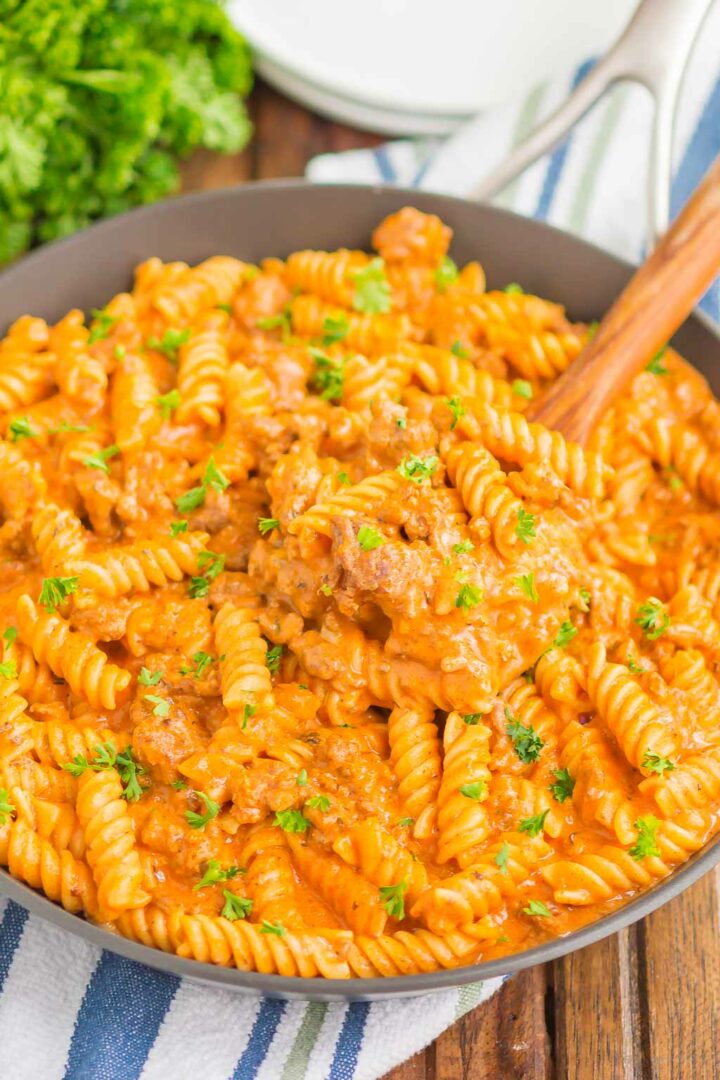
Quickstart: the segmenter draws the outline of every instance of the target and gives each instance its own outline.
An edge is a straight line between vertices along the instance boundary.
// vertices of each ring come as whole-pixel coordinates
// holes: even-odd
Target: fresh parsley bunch
[[[0,0],[0,264],[16,257],[33,244],[66,235],[101,217],[161,198],[178,187],[176,160],[200,146],[223,153],[237,153],[249,138],[250,126],[242,101],[251,88],[252,74],[248,47],[216,0]]]

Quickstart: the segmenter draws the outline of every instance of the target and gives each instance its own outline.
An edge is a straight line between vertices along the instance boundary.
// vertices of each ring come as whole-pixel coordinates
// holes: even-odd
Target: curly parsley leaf
[[[83,463],[86,467],[102,471],[107,475],[110,471],[108,461],[120,453],[120,448],[114,444],[83,459]]]
[[[363,268],[352,273],[355,288],[352,302],[354,310],[367,314],[383,314],[389,312],[391,308],[391,290],[385,275],[385,264],[382,258],[373,259]]]
[[[670,619],[661,601],[651,596],[646,602],[639,607],[634,621],[642,630],[648,640],[654,641],[664,634],[670,625]]]
[[[359,529],[357,535],[357,540],[358,544],[363,551],[371,551],[382,545],[386,542],[385,537],[376,529],[371,526],[363,525]]]
[[[575,787],[575,780],[570,774],[566,768],[553,770],[553,775],[556,781],[548,787],[556,802],[563,803],[571,797]]]
[[[45,608],[47,612],[51,613],[69,596],[75,593],[79,586],[79,576],[69,577],[53,577],[43,579],[38,602]]]
[[[402,881],[394,885],[380,886],[379,891],[382,905],[389,916],[397,919],[401,919],[405,918],[404,896],[407,890],[408,886],[407,882]]]
[[[543,830],[545,820],[550,810],[545,811],[521,820],[518,826],[518,831],[527,833],[530,837],[534,837],[540,834]]]
[[[528,545],[537,535],[535,531],[536,520],[533,514],[520,507],[517,513],[517,523],[515,529],[515,534],[522,543]]]
[[[545,743],[531,725],[525,726],[513,716],[512,712],[506,707],[504,711],[507,722],[506,732],[513,744],[516,753],[522,764],[530,764],[537,760]]]
[[[435,272],[435,282],[439,293],[445,293],[447,288],[457,282],[459,275],[458,267],[452,259],[446,255],[442,259]]]
[[[320,350],[310,346],[308,350],[315,364],[315,368],[311,380],[311,387],[318,391],[322,399],[331,402],[338,403],[342,398],[344,386],[344,362],[342,358],[333,358],[328,356]]]
[[[439,461],[438,457],[432,453],[423,457],[416,455],[411,455],[401,461],[397,468],[397,472],[405,479],[417,484],[421,484],[426,479],[433,475],[438,467]]]
[[[656,833],[661,822],[651,814],[644,817],[640,817],[633,823],[638,832],[636,843],[629,849],[629,854],[638,861],[648,857],[660,857],[661,853],[656,840]]]
[[[230,921],[247,918],[252,911],[253,907],[253,902],[251,899],[238,896],[227,889],[223,889],[222,894],[225,902],[220,916]]]
[[[663,776],[665,772],[671,772],[675,769],[675,765],[671,759],[660,756],[648,750],[645,754],[642,763],[643,768],[660,776]]]
[[[200,813],[190,810],[185,811],[184,816],[191,828],[196,829],[204,829],[206,825],[218,815],[220,810],[220,805],[203,792],[195,790],[193,793],[205,806],[205,813]]]
[[[310,821],[304,816],[300,810],[290,808],[276,812],[273,825],[279,827],[284,831],[293,834],[303,834],[310,826]]]

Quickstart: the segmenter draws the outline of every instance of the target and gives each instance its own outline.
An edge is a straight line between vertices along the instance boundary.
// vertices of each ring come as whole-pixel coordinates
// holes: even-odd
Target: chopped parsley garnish
[[[6,787],[0,787],[0,825],[4,825],[6,821],[14,815],[15,811],[15,807],[10,800],[10,793]]]
[[[290,808],[285,810],[277,811],[273,823],[276,826],[291,834],[300,834],[305,832],[309,828],[311,823],[304,816],[300,810]]]
[[[130,802],[139,800],[144,791],[137,777],[147,774],[146,769],[134,760],[132,747],[128,746],[119,753],[111,743],[105,743],[93,747],[93,757],[89,760],[82,754],[76,755],[72,762],[63,764],[62,768],[76,778],[89,770],[97,772],[106,771],[112,768],[116,769],[123,785],[122,797]]]
[[[262,920],[260,929],[260,933],[267,934],[272,934],[280,937],[284,937],[288,931],[279,923],[273,923],[267,920]]]
[[[198,570],[205,572],[191,578],[188,593],[191,598],[200,598],[208,595],[210,583],[224,570],[225,556],[217,553],[204,550],[198,554],[197,564]]]
[[[465,582],[461,587],[455,599],[455,607],[467,613],[476,607],[481,601],[483,597],[483,590],[477,586]]]
[[[537,916],[550,917],[551,913],[545,903],[535,899],[531,899],[526,907],[522,909],[523,913],[532,916]]]
[[[459,789],[460,794],[471,800],[478,801],[486,795],[487,791],[487,783],[483,780],[473,782],[462,785]]]
[[[331,596],[333,593],[332,585],[331,587],[328,583],[324,583],[319,586],[319,592],[323,595],[327,597]]]
[[[187,783],[185,779],[181,778],[178,778],[172,782],[170,786],[174,789],[179,791],[187,788]]]
[[[139,781],[138,777],[146,774],[147,770],[134,760],[132,747],[128,746],[116,754],[115,765],[123,785],[123,797],[129,802],[138,801],[143,793],[143,788]]]
[[[253,902],[251,899],[238,896],[227,889],[222,889],[223,897],[225,901],[224,905],[221,911],[221,917],[230,921],[234,921],[240,919],[244,919],[251,913],[253,906]]]
[[[170,705],[167,700],[158,695],[153,695],[148,694],[143,695],[144,699],[154,705],[152,711],[153,715],[163,718],[169,715]]]
[[[383,314],[389,312],[391,308],[391,290],[385,275],[385,267],[384,260],[378,257],[373,259],[363,268],[356,271],[352,274],[355,287],[352,303],[354,310],[367,314]]]
[[[215,308],[222,311],[231,316],[233,313],[233,309],[231,305],[226,303],[218,303]]]
[[[405,430],[407,427],[407,420],[405,417],[401,417],[396,420],[396,427],[401,430]]]
[[[201,880],[193,886],[193,891],[197,891],[203,888],[232,879],[241,873],[241,868],[234,866],[225,869],[221,868],[219,862],[214,859],[210,859],[207,864],[207,869]]]
[[[648,601],[640,606],[634,621],[643,631],[648,640],[654,641],[666,632],[670,624],[670,619],[661,602],[658,598],[650,597]]]
[[[543,741],[531,725],[525,726],[515,718],[507,706],[504,711],[507,722],[506,732],[513,744],[516,753],[522,764],[529,764],[537,760],[544,745]]]
[[[452,550],[454,554],[469,554],[474,550],[474,546],[470,540],[465,540],[453,545]]]
[[[650,751],[647,751],[642,762],[642,767],[662,777],[666,771],[670,772],[675,769],[675,765],[671,759],[660,756]]]
[[[87,340],[88,344],[93,344],[97,341],[107,338],[113,325],[117,320],[104,309],[92,309],[93,320]]]
[[[318,391],[323,400],[338,403],[342,398],[344,386],[344,362],[342,358],[336,359],[328,356],[320,350],[310,346],[309,351],[315,363],[315,369],[311,379],[312,388]]]
[[[43,579],[38,602],[50,613],[69,596],[75,593],[79,586],[79,577],[53,577]]]
[[[151,673],[147,667],[142,666],[138,678],[138,684],[145,686],[154,686],[158,684],[162,677],[162,671],[156,671]]]
[[[350,328],[348,320],[343,312],[337,316],[328,316],[324,318],[322,329],[322,343],[325,348],[344,339],[349,332]]]
[[[426,479],[433,475],[438,466],[439,460],[436,455],[430,454],[423,458],[417,455],[412,455],[402,460],[397,468],[397,472],[405,479],[417,484],[421,484]]]
[[[549,789],[556,801],[563,804],[567,799],[571,797],[575,786],[575,781],[567,769],[557,769],[552,771],[555,778],[554,784],[549,785]]]
[[[582,586],[579,590],[579,601],[578,605],[579,610],[585,613],[589,612],[591,603],[591,595],[588,589]]]
[[[29,419],[26,417],[11,420],[8,429],[10,436],[10,442],[14,443],[24,439],[36,437],[40,432],[32,428]]]
[[[508,873],[508,868],[507,864],[510,851],[510,847],[508,843],[504,842],[498,853],[495,855],[494,859],[495,865],[499,868],[502,873]]]
[[[188,532],[188,521],[185,519],[170,523],[170,533],[171,537],[175,538],[179,535]]]
[[[113,353],[114,357],[118,360],[122,360],[126,355],[126,347],[122,344],[117,344],[114,346]]]
[[[173,389],[163,395],[160,395],[155,398],[155,403],[159,406],[162,415],[164,419],[169,419],[173,411],[178,408],[181,403],[181,397],[178,389]]]
[[[659,820],[651,815],[640,817],[633,823],[638,831],[636,843],[629,849],[629,854],[638,861],[650,856],[659,857],[661,853],[656,841],[656,833],[660,824]]]
[[[93,426],[84,424],[72,425],[66,421],[62,421],[57,427],[52,427],[47,429],[49,434],[72,433],[85,433],[93,430]]]
[[[17,678],[17,666],[14,660],[10,659],[2,662],[0,662],[0,677],[2,677],[9,680]]]
[[[668,466],[665,472],[669,488],[674,494],[683,488],[683,482],[676,469],[672,466]]]
[[[371,526],[363,525],[359,529],[357,535],[357,541],[360,547],[364,551],[371,551],[382,545],[386,542],[384,536],[376,529]]]
[[[526,832],[530,837],[534,837],[538,835],[543,831],[545,819],[550,810],[545,811],[521,820],[518,827],[520,832]]]
[[[518,520],[515,529],[515,534],[521,542],[527,545],[536,535],[535,528],[536,520],[533,514],[520,507],[517,513]]]
[[[191,658],[195,666],[193,667],[186,665],[181,666],[180,671],[181,674],[192,674],[194,679],[200,679],[207,668],[214,662],[215,658],[206,652],[202,651],[197,651]]]
[[[470,726],[474,726],[478,724],[482,719],[483,713],[472,713],[470,714],[464,714],[462,717],[464,723]]]
[[[524,290],[518,283],[512,282],[505,286],[503,291],[507,294],[516,294],[520,295],[524,294]]]
[[[562,648],[569,644],[577,634],[578,632],[569,620],[565,620],[561,625],[553,642],[553,647]]]
[[[646,366],[645,370],[650,373],[661,376],[667,375],[669,373],[667,368],[663,362],[667,349],[667,345],[659,350],[657,354],[652,358]]]
[[[339,471],[337,474],[337,479],[338,483],[347,486],[351,485],[352,481],[346,471]]]
[[[241,725],[241,730],[247,730],[248,720],[255,715],[257,711],[257,706],[255,705],[245,704],[243,711],[243,717]]]
[[[115,444],[110,446],[89,456],[82,461],[86,467],[100,470],[107,474],[110,472],[108,461],[120,453],[119,447]]]
[[[283,649],[282,645],[275,645],[268,650],[266,656],[266,666],[272,674],[276,674],[279,670]]]
[[[326,812],[330,807],[330,801],[328,797],[323,795],[311,797],[305,804],[309,809],[317,809],[321,812]]]
[[[186,810],[184,816],[191,828],[196,829],[204,829],[207,824],[218,815],[221,806],[203,792],[195,790],[193,793],[205,805],[205,812],[201,814],[191,810]]]
[[[535,584],[533,572],[527,574],[518,576],[515,580],[519,587],[531,601],[537,603],[539,598]]]
[[[529,381],[517,378],[511,384],[511,389],[514,394],[527,400],[532,400],[533,396],[533,390],[532,385]]]
[[[225,491],[229,487],[230,482],[216,465],[213,454],[208,461],[203,477],[203,485],[210,487],[219,492]]]
[[[265,535],[277,528],[279,528],[279,520],[275,518],[268,518],[260,517],[258,520],[258,528],[261,534]]]
[[[260,329],[267,331],[277,329],[281,329],[281,338],[284,344],[290,339],[291,333],[291,325],[290,314],[287,310],[281,313],[258,320],[256,326]]]
[[[162,338],[157,338],[155,335],[147,339],[146,346],[151,349],[162,353],[173,363],[177,362],[179,348],[189,340],[190,334],[190,330],[186,328],[182,330],[169,329],[165,331]]]
[[[404,896],[408,887],[407,882],[402,881],[395,885],[380,886],[379,889],[382,905],[390,917],[401,919],[405,918]]]
[[[456,340],[451,347],[451,352],[460,359],[469,359],[470,353],[462,344],[461,340]]]
[[[435,281],[437,288],[440,293],[444,293],[449,286],[456,283],[459,275],[458,267],[452,259],[446,255],[442,259],[435,272]]]
[[[646,669],[636,662],[636,661],[631,655],[627,661],[627,666],[630,672],[634,674],[641,675],[646,673]]]
[[[308,775],[306,769],[302,769],[296,778],[296,785],[303,787],[307,786],[308,782]]]
[[[17,637],[17,629],[12,626],[8,626],[2,635],[2,639],[9,645],[12,645],[15,641]]]
[[[8,790],[4,788],[0,788],[0,825],[4,825],[9,817],[12,817],[16,811],[16,806],[9,801],[10,797]]]
[[[187,513],[199,507],[204,503],[207,492],[207,487],[203,484],[189,490],[178,497],[175,501],[175,506],[180,513]]]
[[[414,823],[414,818],[410,817],[405,817],[400,819],[395,823],[399,827],[411,827]]]
[[[447,399],[447,404],[452,414],[453,418],[450,430],[454,430],[460,418],[466,414],[466,410],[459,397],[455,396],[454,397]]]
[[[600,325],[600,323],[598,320],[594,320],[588,325],[587,334],[587,342],[591,341],[596,335]]]

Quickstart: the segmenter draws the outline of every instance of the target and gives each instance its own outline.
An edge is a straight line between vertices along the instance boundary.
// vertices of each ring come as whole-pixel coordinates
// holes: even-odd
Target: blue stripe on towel
[[[287,1008],[287,1002],[273,999],[265,999],[262,1004],[253,1026],[247,1046],[237,1064],[231,1080],[253,1080],[265,1059],[279,1024]]]
[[[377,166],[383,181],[387,183],[395,183],[397,179],[397,174],[386,147],[381,145],[377,147],[373,150],[373,155]]]
[[[570,147],[574,131],[574,127],[571,132],[557,148],[550,157],[542,189],[534,215],[537,218],[544,220],[548,217]],[[584,79],[594,64],[594,59],[590,59],[579,66],[572,81],[571,90],[575,89],[580,82]]]
[[[671,216],[675,216],[687,201],[714,159],[720,152],[720,124],[717,119],[720,114],[720,79],[718,79],[709,96],[694,132],[688,142],[687,148],[674,180],[671,199]],[[720,319],[720,283],[717,279],[702,299],[701,306],[712,318]]]
[[[365,1026],[367,1021],[369,1006],[363,1003],[354,1003],[349,1006],[343,1026],[339,1036],[332,1064],[328,1076],[328,1080],[352,1080],[354,1075],[363,1039]]]
[[[0,991],[1,991],[11,967],[17,949],[20,943],[28,917],[28,912],[12,901],[8,901],[0,928]]]
[[[104,951],[89,983],[78,1014],[69,1052],[64,1080],[87,1080],[92,1077],[104,1080],[135,1080],[140,1074],[162,1023],[180,983],[177,977],[153,971],[142,965]]]

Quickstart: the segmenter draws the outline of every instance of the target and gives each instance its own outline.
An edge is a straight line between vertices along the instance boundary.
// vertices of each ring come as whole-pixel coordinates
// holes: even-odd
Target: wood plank
[[[427,1051],[423,1050],[384,1076],[383,1080],[430,1080],[427,1068]]]
[[[296,103],[280,95],[265,84],[259,83],[254,96],[256,178],[265,178],[303,176],[308,159],[321,153],[375,145],[380,141],[379,137],[322,119]]]
[[[554,965],[555,1013],[555,1045],[558,1080],[641,1080],[640,1000],[638,993],[636,933],[633,927],[556,961]]]
[[[720,870],[707,875],[679,897],[648,917],[640,927],[639,946],[645,1003],[644,1007],[646,1075],[653,1080],[666,1080],[670,1077],[697,1080],[716,1080],[720,1075],[720,1044],[717,1039],[720,1020]]]
[[[549,1080],[552,1074],[550,1045],[545,1017],[546,970],[541,966],[520,973],[508,981],[494,998],[473,1010],[440,1036],[434,1045],[434,1080],[541,1080]]]

